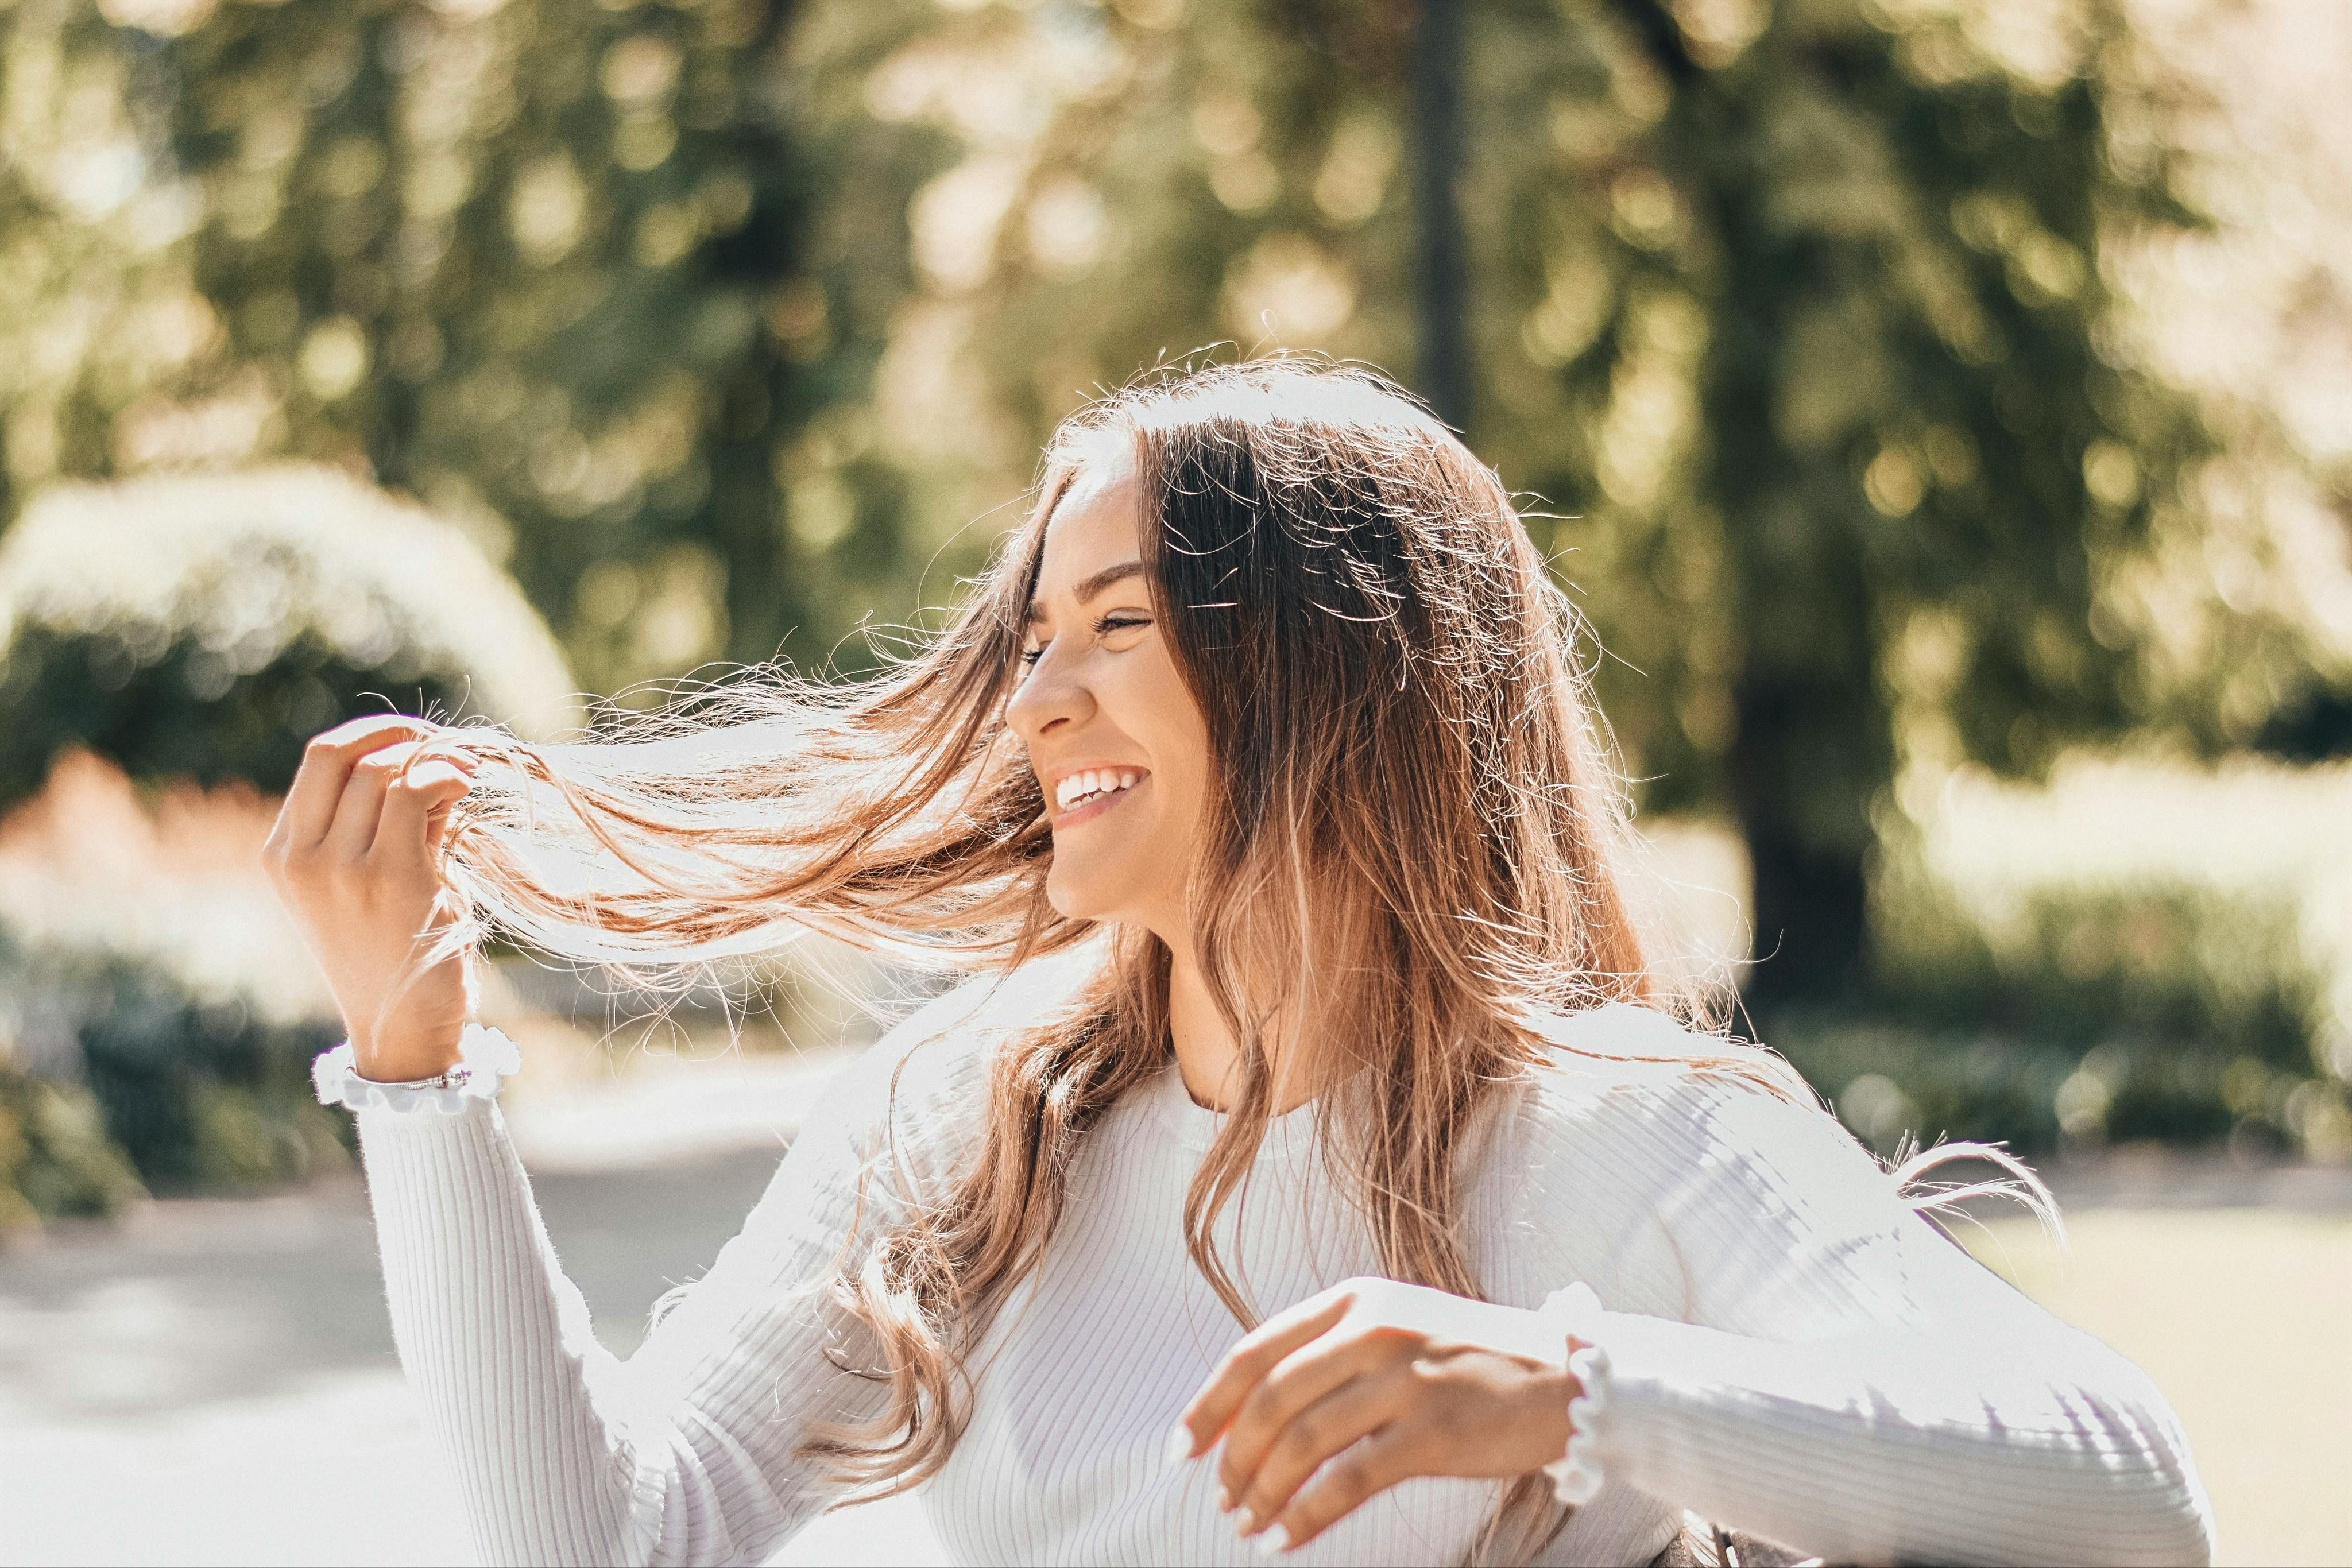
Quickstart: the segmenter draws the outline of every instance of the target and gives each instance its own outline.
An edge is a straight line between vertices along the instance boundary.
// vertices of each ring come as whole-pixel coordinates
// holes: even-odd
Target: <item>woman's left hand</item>
[[[1570,1438],[1569,1403],[1582,1391],[1564,1365],[1571,1347],[1535,1314],[1381,1277],[1346,1281],[1276,1314],[1239,1341],[1185,1410],[1171,1449],[1194,1458],[1223,1436],[1221,1507],[1237,1509],[1244,1536],[1274,1525],[1284,1547],[1302,1545],[1372,1496],[1412,1476],[1514,1478],[1561,1458]]]

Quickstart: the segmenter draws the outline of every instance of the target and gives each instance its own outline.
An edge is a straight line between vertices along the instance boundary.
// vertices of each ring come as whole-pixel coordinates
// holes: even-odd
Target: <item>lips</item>
[[[1148,770],[1130,767],[1107,765],[1072,769],[1053,780],[1053,826],[1059,829],[1097,815],[1114,806],[1150,777]]]

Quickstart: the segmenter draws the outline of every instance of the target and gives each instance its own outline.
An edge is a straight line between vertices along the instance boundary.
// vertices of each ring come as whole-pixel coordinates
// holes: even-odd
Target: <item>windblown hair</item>
[[[531,746],[483,738],[481,779],[452,821],[446,862],[474,935],[492,925],[552,953],[608,963],[672,962],[760,949],[801,931],[999,970],[1100,936],[1100,958],[1072,1005],[1017,1033],[993,1053],[978,1158],[841,1261],[833,1295],[873,1333],[890,1388],[887,1414],[870,1428],[818,1433],[803,1451],[868,1498],[908,1488],[940,1468],[968,1417],[964,1361],[992,1305],[1036,1265],[1065,1204],[1068,1172],[1090,1128],[1169,1061],[1169,951],[1155,936],[1059,916],[1044,892],[1054,849],[1040,785],[1005,722],[1047,522],[1082,467],[1123,444],[1141,482],[1144,560],[1160,623],[1210,737],[1210,797],[1188,894],[1197,952],[1214,1000],[1242,1047],[1239,1100],[1186,1195],[1187,1250],[1241,1324],[1258,1319],[1211,1244],[1212,1223],[1241,1186],[1272,1113],[1268,1020],[1312,1017],[1354,1092],[1318,1101],[1317,1127],[1335,1176],[1365,1217],[1386,1275],[1479,1297],[1457,1221],[1464,1149],[1480,1112],[1546,1058],[1545,1019],[1615,1000],[1681,1005],[1654,976],[1614,870],[1626,845],[1626,810],[1576,653],[1580,628],[1494,475],[1424,409],[1371,373],[1272,360],[1151,380],[1087,408],[1049,445],[1034,505],[949,624],[878,680],[825,689],[763,669],[713,694],[718,715],[625,744]],[[1540,1474],[1509,1488],[1475,1551],[1492,1552],[1507,1524],[1524,1558],[1559,1523]],[[1809,1093],[1772,1054],[1728,1040],[1693,1070],[1729,1071],[1790,1096]]]

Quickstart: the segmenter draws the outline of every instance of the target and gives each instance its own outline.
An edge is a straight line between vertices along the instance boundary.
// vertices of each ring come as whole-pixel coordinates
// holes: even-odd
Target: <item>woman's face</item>
[[[1049,518],[1024,654],[1027,668],[1007,706],[1007,720],[1024,744],[1045,795],[1055,847],[1046,892],[1062,916],[1139,923],[1175,946],[1185,943],[1184,888],[1206,794],[1208,744],[1205,724],[1179,673],[1154,609],[1139,547],[1143,513],[1133,454],[1119,443],[1083,467]]]

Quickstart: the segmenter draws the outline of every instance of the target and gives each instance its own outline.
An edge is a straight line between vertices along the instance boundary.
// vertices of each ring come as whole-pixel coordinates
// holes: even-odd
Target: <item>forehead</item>
[[[1069,591],[1076,583],[1108,567],[1138,559],[1141,549],[1139,490],[1132,455],[1121,447],[1112,447],[1087,462],[1078,471],[1050,517],[1044,539],[1036,591],[1041,598]]]

